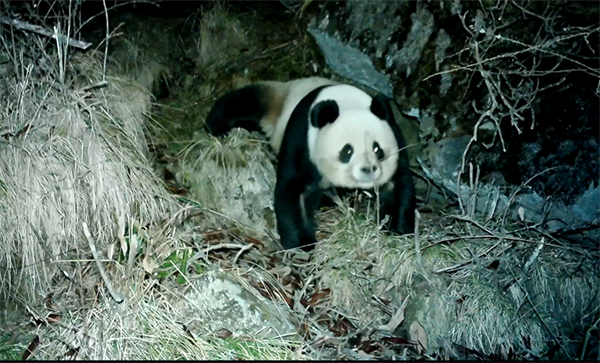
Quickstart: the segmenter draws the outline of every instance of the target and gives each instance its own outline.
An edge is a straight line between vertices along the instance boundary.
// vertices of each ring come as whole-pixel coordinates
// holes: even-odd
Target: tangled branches
[[[471,104],[475,112],[480,115],[475,124],[473,134],[462,158],[461,173],[465,170],[466,156],[471,145],[476,142],[479,128],[485,124],[494,130],[492,142],[483,145],[489,149],[498,138],[505,153],[507,148],[500,127],[502,120],[508,119],[519,135],[522,131],[523,125],[529,115],[532,123],[528,126],[532,129],[536,126],[534,107],[534,102],[539,93],[562,85],[570,74],[578,72],[600,80],[600,69],[598,69],[598,35],[600,27],[589,13],[588,4],[570,4],[566,2],[522,2],[514,0],[502,0],[487,8],[482,1],[475,14],[470,14],[468,10],[459,14],[463,27],[469,35],[465,47],[456,54],[460,64],[452,69],[436,73],[426,78],[447,73],[466,71],[471,73],[469,83],[475,74],[482,78],[486,94],[480,105],[474,100]],[[563,13],[567,12],[577,17],[586,12],[591,21],[587,26],[571,26]]]

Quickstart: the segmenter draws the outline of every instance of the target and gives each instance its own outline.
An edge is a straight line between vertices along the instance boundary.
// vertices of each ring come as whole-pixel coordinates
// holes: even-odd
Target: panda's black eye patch
[[[332,100],[326,100],[318,103],[312,108],[310,120],[313,126],[318,128],[322,128],[328,124],[334,122],[339,116],[339,108],[336,102]]]
[[[353,154],[353,148],[350,144],[346,144],[342,149],[340,152],[339,157],[340,162],[344,163],[348,163],[350,160]]]
[[[374,142],[373,145],[373,151],[375,154],[377,158],[377,159],[381,161],[385,156],[383,149],[380,146],[377,142]]]

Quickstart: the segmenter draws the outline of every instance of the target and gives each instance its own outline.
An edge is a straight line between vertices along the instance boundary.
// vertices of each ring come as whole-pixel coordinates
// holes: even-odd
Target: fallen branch
[[[6,17],[0,16],[0,22],[8,25],[13,26],[19,29],[32,32],[52,38],[66,43],[72,46],[80,49],[85,50],[93,43],[76,40],[65,36],[57,35],[53,32],[41,26],[31,24],[18,20],[14,19],[10,19]]]
[[[90,247],[93,256],[99,270],[101,276],[108,290],[112,297],[117,303],[121,303],[124,299],[123,296],[114,290],[112,284],[107,275],[101,263],[99,255],[97,251],[93,240],[86,223],[84,222],[81,224],[83,225],[84,233]]]
[[[201,252],[205,255],[207,255],[210,251],[214,250],[223,249],[240,249],[240,250],[236,255],[232,263],[235,264],[241,255],[242,254],[247,251],[254,246],[253,244],[249,244],[245,245],[233,243],[221,243],[221,244],[210,246],[201,250]]]

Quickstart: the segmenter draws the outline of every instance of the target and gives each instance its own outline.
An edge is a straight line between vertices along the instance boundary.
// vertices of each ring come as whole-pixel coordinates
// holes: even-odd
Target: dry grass
[[[335,340],[330,331],[316,320],[321,316],[346,317],[360,330],[365,331],[387,323],[391,318],[373,303],[373,295],[388,302],[393,312],[409,297],[404,320],[397,333],[405,337],[411,322],[418,321],[429,335],[429,357],[461,356],[460,346],[486,354],[509,354],[511,350],[519,352],[519,357],[535,357],[546,352],[555,338],[569,340],[572,332],[590,323],[599,286],[597,275],[588,273],[596,269],[590,259],[582,258],[582,252],[554,246],[546,239],[540,253],[536,252],[542,237],[535,232],[501,233],[502,225],[498,220],[487,221],[483,216],[471,216],[471,221],[451,216],[442,218],[424,214],[420,230],[420,254],[416,254],[414,236],[390,236],[377,231],[374,201],[368,208],[350,199],[340,203],[339,207],[318,213],[321,241],[310,262],[294,265],[304,278],[304,291],[287,289],[295,303],[295,309],[309,324],[313,336]],[[206,211],[198,224],[201,229],[224,228],[268,242],[265,233],[276,235],[272,212],[274,178],[273,157],[262,139],[239,129],[223,139],[212,138],[199,129],[209,109],[215,97],[229,90],[248,84],[253,78],[253,73],[233,72],[222,80],[223,64],[233,64],[245,38],[247,47],[254,47],[251,34],[229,15],[214,12],[205,19],[214,23],[201,27],[205,46],[211,45],[211,35],[231,32],[233,42],[217,53],[198,46],[199,58],[219,53],[218,64],[204,61],[201,76],[204,81],[193,85],[197,98],[193,113],[167,113],[171,119],[196,117],[191,123],[196,127],[190,140],[180,138],[170,152],[169,167],[181,184],[188,186],[192,197]],[[327,288],[331,289],[331,294],[311,312],[299,306],[299,300]],[[564,344],[563,356],[572,355],[580,340]],[[572,264],[556,263],[557,259],[577,262]],[[476,224],[485,225],[488,231],[479,229]],[[456,265],[454,269],[435,272]],[[284,265],[291,261],[284,257]]]
[[[165,86],[169,92],[176,85],[177,79],[176,75],[178,70],[186,66],[184,47],[182,36],[190,29],[182,19],[164,19],[155,17],[146,22],[138,21],[135,17],[128,14],[123,14],[116,20],[111,21],[120,23],[118,30],[122,34],[113,38],[110,43],[112,51],[110,52],[111,72],[125,76],[136,84],[152,93],[165,92],[159,88]]]
[[[202,225],[204,230],[225,227],[233,228],[247,235],[265,237],[264,231],[275,228],[272,198],[274,188],[275,170],[272,162],[274,158],[268,149],[265,142],[251,135],[246,130],[236,130],[224,139],[218,139],[200,132],[195,135],[194,142],[181,152],[177,161],[173,166],[177,171],[176,175],[180,181],[190,185],[190,193],[205,210],[214,211],[205,214]]]
[[[408,298],[403,327],[417,321],[425,328],[430,340],[429,353],[435,356],[445,350],[456,356],[458,347],[462,346],[486,354],[516,351],[523,355],[525,343],[533,357],[547,352],[550,343],[561,339],[564,357],[574,356],[582,340],[569,342],[569,334],[590,324],[597,305],[600,282],[593,257],[583,249],[544,242],[544,237],[534,232],[500,233],[501,221],[490,221],[483,230],[477,227],[483,218],[465,219],[451,216],[441,219],[428,217],[420,223],[420,259],[415,251],[414,236],[394,236],[378,233],[373,212],[350,198],[335,209],[321,214],[321,232],[329,237],[322,241],[314,254],[309,274],[313,275],[320,289],[331,288],[329,303],[321,306],[322,312],[333,311],[340,312],[362,329],[386,324],[391,317],[376,307],[373,295],[388,302],[393,312]]]
[[[218,0],[211,9],[203,15],[199,28],[199,37],[196,41],[196,52],[197,62],[199,66],[212,68],[222,66],[229,61],[232,56],[239,54],[241,48],[247,47],[249,42],[247,37],[247,33],[241,25],[239,20],[234,17],[229,15],[226,6]]]
[[[255,53],[263,46],[253,39],[253,34],[256,30],[243,23],[239,15],[230,13],[224,4],[216,2],[197,18],[191,17],[188,22],[196,24],[197,34],[193,50],[190,56],[196,59],[197,71],[193,81],[189,76],[184,80],[178,92],[176,101],[158,108],[156,117],[161,127],[152,129],[153,141],[165,147],[166,168],[174,174],[177,182],[189,190],[187,197],[206,212],[201,220],[197,220],[198,228],[202,230],[222,228],[230,228],[251,236],[265,238],[265,230],[272,231],[275,225],[272,202],[275,175],[274,156],[267,148],[265,140],[242,130],[236,130],[224,139],[218,139],[206,134],[202,128],[206,116],[213,104],[215,99],[229,89],[234,89],[248,85],[257,79],[256,73],[223,72],[223,68],[239,63],[240,59],[257,57]]]
[[[39,334],[44,337],[31,358],[43,360],[65,357],[65,352],[76,352],[77,359],[92,360],[238,360],[273,360],[302,359],[300,347],[297,343],[275,339],[268,339],[256,337],[237,337],[221,338],[210,332],[199,332],[187,328],[193,317],[183,315],[175,302],[184,298],[180,292],[188,287],[179,285],[176,290],[166,290],[162,293],[156,291],[156,281],[148,280],[130,292],[130,298],[120,305],[111,304],[109,296],[101,296],[100,303],[70,316],[63,316],[62,322],[41,329]]]
[[[76,91],[92,82],[100,80],[101,60],[93,55],[75,57],[71,64],[74,71],[84,70],[88,83],[81,79],[74,83],[69,91],[59,92],[52,74],[38,79],[33,72],[21,72],[26,75],[15,83],[6,78],[2,79],[4,92],[2,98],[7,101],[1,115],[4,138],[0,150],[0,177],[2,188],[0,203],[0,227],[4,231],[0,237],[0,264],[3,268],[2,292],[24,289],[31,297],[51,290],[52,280],[64,274],[70,278],[75,278],[76,265],[55,262],[70,255],[80,259],[86,256],[88,248],[82,233],[82,222],[89,224],[100,250],[114,242],[119,227],[125,228],[125,218],[132,218],[141,223],[152,223],[162,218],[173,206],[173,200],[163,188],[148,163],[143,127],[150,104],[150,95],[141,88],[122,80],[111,78],[107,89],[96,92]]]
[[[407,337],[409,323],[420,322],[429,337],[428,356],[410,352],[410,357],[428,358],[461,357],[463,347],[504,358],[513,349],[519,358],[538,358],[553,343],[559,342],[561,356],[572,357],[583,339],[572,332],[590,326],[598,315],[599,278],[593,254],[577,247],[566,246],[529,228],[517,229],[515,225],[474,215],[421,216],[417,253],[414,236],[389,235],[378,231],[375,202],[351,196],[318,213],[320,241],[310,261],[302,260],[302,253],[273,251],[269,236],[276,234],[273,212],[274,157],[263,139],[240,129],[219,140],[199,129],[215,97],[228,89],[238,88],[260,77],[244,68],[224,77],[222,67],[237,59],[242,48],[258,49],[247,25],[219,5],[204,13],[197,28],[199,33],[193,56],[203,68],[198,76],[184,76],[178,106],[160,108],[156,123],[147,124],[151,99],[148,93],[162,76],[173,80],[166,54],[155,54],[157,41],[177,54],[176,46],[152,31],[140,31],[137,37],[122,39],[127,46],[113,59],[122,78],[109,77],[109,87],[86,92],[77,90],[101,80],[101,60],[93,53],[72,59],[68,74],[77,75],[63,93],[58,91],[53,74],[38,74],[22,63],[17,83],[4,76],[0,80],[1,121],[0,146],[0,255],[1,292],[23,302],[36,323],[30,331],[42,338],[32,358],[53,359],[75,351],[81,359],[303,359],[307,345],[252,337],[217,338],[212,332],[190,331],[185,323],[194,317],[184,316],[178,307],[187,299],[183,291],[190,288],[187,274],[183,284],[156,277],[157,267],[171,252],[190,251],[196,263],[214,264],[234,274],[243,285],[248,281],[274,287],[266,292],[278,302],[286,294],[311,343],[322,338],[340,356],[348,336],[335,337],[323,318],[345,317],[363,334],[385,324],[408,297],[404,321],[392,335]],[[162,144],[167,167],[179,182],[189,188],[188,206],[179,210],[150,167],[146,138],[149,133],[155,146]],[[263,247],[250,246],[248,241],[235,243],[252,247],[221,260],[201,251],[212,248],[206,232],[221,228],[258,239]],[[123,304],[114,304],[99,276],[80,226],[87,222],[116,290],[127,296]],[[32,339],[5,344],[9,332],[0,333],[1,357],[19,357],[9,349],[24,348]],[[58,324],[41,324],[52,310],[41,300],[54,292],[56,308],[63,313]],[[328,288],[331,293],[308,308],[301,302]],[[288,277],[286,268],[300,276],[299,286],[278,281]],[[141,247],[131,257],[124,251],[135,239]],[[273,78],[285,79],[292,73],[273,73]],[[306,55],[291,54],[295,62]],[[276,67],[294,68],[281,61]],[[238,274],[234,265],[247,266]],[[374,302],[374,297],[384,302],[384,308]],[[232,43],[216,41],[225,37]]]
[[[150,90],[156,87],[157,79],[169,75],[165,58],[154,58],[149,49],[157,49],[151,41],[169,38],[140,32],[136,42],[122,38],[123,50],[113,60],[118,67],[109,68],[108,86],[89,90],[83,88],[102,81],[102,60],[96,52],[73,56],[61,73],[67,75],[65,85],[57,84],[57,72],[41,73],[34,66],[21,62],[25,56],[13,59],[16,69],[1,69],[0,98],[6,106],[0,116],[0,225],[5,233],[0,237],[1,303],[13,306],[16,302],[27,311],[25,322],[19,308],[16,313],[2,307],[4,328],[0,334],[1,357],[19,357],[30,342],[39,340],[32,356],[36,359],[70,358],[76,350],[79,359],[302,359],[299,343],[269,339],[240,337],[221,339],[208,332],[189,331],[181,323],[181,312],[173,307],[176,301],[187,298],[175,289],[163,294],[156,290],[158,280],[146,278],[167,255],[189,242],[203,239],[195,225],[182,225],[191,208],[177,211],[175,199],[167,192],[151,167],[146,138],[151,101]],[[216,139],[200,138],[182,152],[210,172],[236,153],[233,147],[243,145],[264,157],[267,153],[245,134],[208,153],[207,144],[221,145]],[[118,306],[109,295],[104,281],[100,278],[82,229],[84,223],[90,226],[93,241],[115,290],[126,297]],[[54,52],[45,49],[37,54],[50,64],[55,64]],[[202,207],[208,222],[222,218]],[[225,178],[235,178],[235,169],[227,167]],[[137,251],[132,249],[133,239],[138,241]],[[274,168],[269,164],[263,169],[272,173]],[[229,185],[218,179],[219,187]],[[28,53],[37,49],[29,44]],[[201,194],[210,197],[201,187]],[[122,74],[119,79],[110,74]]]

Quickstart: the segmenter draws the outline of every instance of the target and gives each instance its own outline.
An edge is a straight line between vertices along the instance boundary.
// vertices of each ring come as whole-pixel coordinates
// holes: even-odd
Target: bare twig
[[[545,173],[553,170],[559,168],[563,167],[561,166],[555,166],[557,167],[552,167],[542,171],[536,174],[530,178],[524,183],[519,186],[511,195],[504,209],[501,228],[502,231],[505,231],[505,222],[508,211],[511,204],[516,196],[518,192],[520,192],[522,188],[526,187],[532,180]]]
[[[580,358],[579,358],[582,362],[585,358],[585,354],[587,349],[588,342],[591,335],[592,330],[598,329],[597,328],[600,322],[600,318],[596,320],[596,322],[591,326],[590,326],[586,332],[584,340],[581,351]]]
[[[420,213],[415,209],[414,213],[415,215],[415,225],[414,234],[415,254],[416,262],[419,267],[419,268],[424,269],[422,262],[420,243],[419,236],[419,231]]]
[[[600,31],[600,28],[596,28],[588,31],[556,38],[535,46],[522,43],[520,45],[527,47],[524,49],[507,53],[481,60],[464,66],[458,66],[451,69],[434,73],[422,79],[422,81],[425,81],[436,76],[462,71],[474,71],[475,68],[483,64],[506,58],[512,58],[519,54],[530,52],[536,50],[540,50],[540,48],[549,48],[556,43],[572,39],[578,37],[585,37],[595,32]],[[585,65],[586,70],[596,77],[600,77],[600,71]],[[561,55],[561,57],[575,63],[580,63],[572,59]],[[500,39],[508,41],[508,38],[498,36],[498,39]],[[571,70],[574,71],[583,71],[579,67]],[[553,55],[558,55],[553,53],[547,52]],[[548,74],[553,72],[543,73]]]
[[[242,244],[230,243],[220,243],[220,244],[209,246],[201,250],[206,254],[211,251],[225,248],[226,249],[240,249],[244,251],[248,249],[248,246],[240,245]],[[248,245],[251,247],[254,245],[250,244]]]
[[[84,222],[82,222],[84,233],[90,247],[93,256],[99,270],[101,276],[109,292],[112,297],[117,303],[121,303],[124,299],[122,295],[115,291],[110,280],[107,275],[101,262],[100,256],[96,249],[95,244],[89,231],[87,224]]]
[[[75,34],[77,34],[81,31],[84,26],[88,24],[97,17],[101,15],[106,13],[106,8],[105,11],[100,12],[88,18],[85,22],[81,23],[78,28],[75,32]],[[130,5],[132,3],[128,1],[123,1],[125,2],[118,3],[108,8],[108,10],[112,10],[117,8],[117,7]],[[157,6],[159,5],[152,1],[136,0],[137,3],[143,3]]]
[[[465,261],[455,265],[440,269],[433,272],[437,274],[446,272],[449,273],[455,272],[479,259],[483,258],[500,245],[504,240],[502,237],[497,243],[493,245],[483,252],[478,255],[474,258]],[[499,253],[501,254],[509,248],[507,248]]]
[[[555,21],[558,17],[556,10],[547,5],[540,15],[528,9],[517,1],[505,1],[501,4],[486,6],[480,1],[481,10],[478,9],[474,24],[468,25],[466,19],[468,12],[458,15],[464,29],[470,36],[468,46],[451,56],[460,60],[465,54],[473,59],[462,65],[426,76],[423,81],[435,76],[460,71],[471,71],[471,76],[476,73],[480,75],[487,91],[483,99],[485,106],[479,110],[473,101],[472,106],[480,116],[474,126],[473,134],[463,152],[460,173],[464,173],[467,155],[473,144],[478,141],[479,126],[491,120],[495,126],[492,143],[482,145],[487,148],[491,147],[498,137],[505,153],[507,149],[500,126],[503,119],[509,118],[512,125],[520,135],[522,128],[521,124],[525,119],[525,113],[531,113],[531,130],[535,125],[535,114],[533,110],[533,103],[537,97],[538,93],[563,82],[564,78],[549,85],[540,85],[540,77],[552,74],[580,71],[600,79],[600,69],[586,64],[572,57],[569,52],[559,52],[556,48],[578,39],[587,41],[589,36],[600,31],[597,25],[575,28],[561,28],[560,32],[568,32],[560,36],[554,31]],[[512,20],[507,18],[502,24],[498,24],[508,4],[515,7],[525,15],[532,16],[536,21],[540,20],[545,22],[527,43],[519,39],[510,38],[500,33],[500,29]],[[485,55],[498,45],[503,43],[518,49],[490,56]],[[575,66],[567,70],[560,66],[568,62]],[[555,63],[550,65],[545,59],[554,59]],[[488,24],[481,24],[485,20]]]
[[[106,0],[103,0],[103,5],[105,14],[106,28],[106,33],[105,50],[103,64],[103,68],[102,77],[103,75],[102,83],[106,83],[107,60],[108,56],[108,42],[110,34],[108,11],[107,7],[106,6]]]
[[[476,235],[472,236],[462,236],[445,238],[437,241],[421,248],[421,252],[431,247],[441,244],[450,243],[455,242],[461,240],[471,240],[494,239],[499,239],[499,236],[491,235]],[[564,246],[557,244],[552,244],[545,241],[544,246],[560,249],[573,252],[583,256],[589,256],[581,251],[571,247]],[[522,238],[515,237],[509,236],[502,236],[503,239],[507,241],[519,242],[531,244],[538,244],[540,243],[535,241]],[[410,252],[407,257],[413,256]]]
[[[14,19],[10,19],[4,16],[0,16],[0,23],[2,23],[13,26],[19,29],[32,32],[49,37],[61,42],[66,43],[71,46],[84,50],[86,50],[93,43],[76,40],[56,33],[43,27],[31,24],[18,20]]]
[[[250,243],[240,249],[236,255],[232,263],[234,265],[235,265],[237,261],[242,254],[247,251],[253,247],[253,244]]]
[[[537,259],[541,251],[544,246],[544,238],[543,236],[540,242],[530,257],[525,264],[524,267],[525,272],[528,273],[536,259]]]

